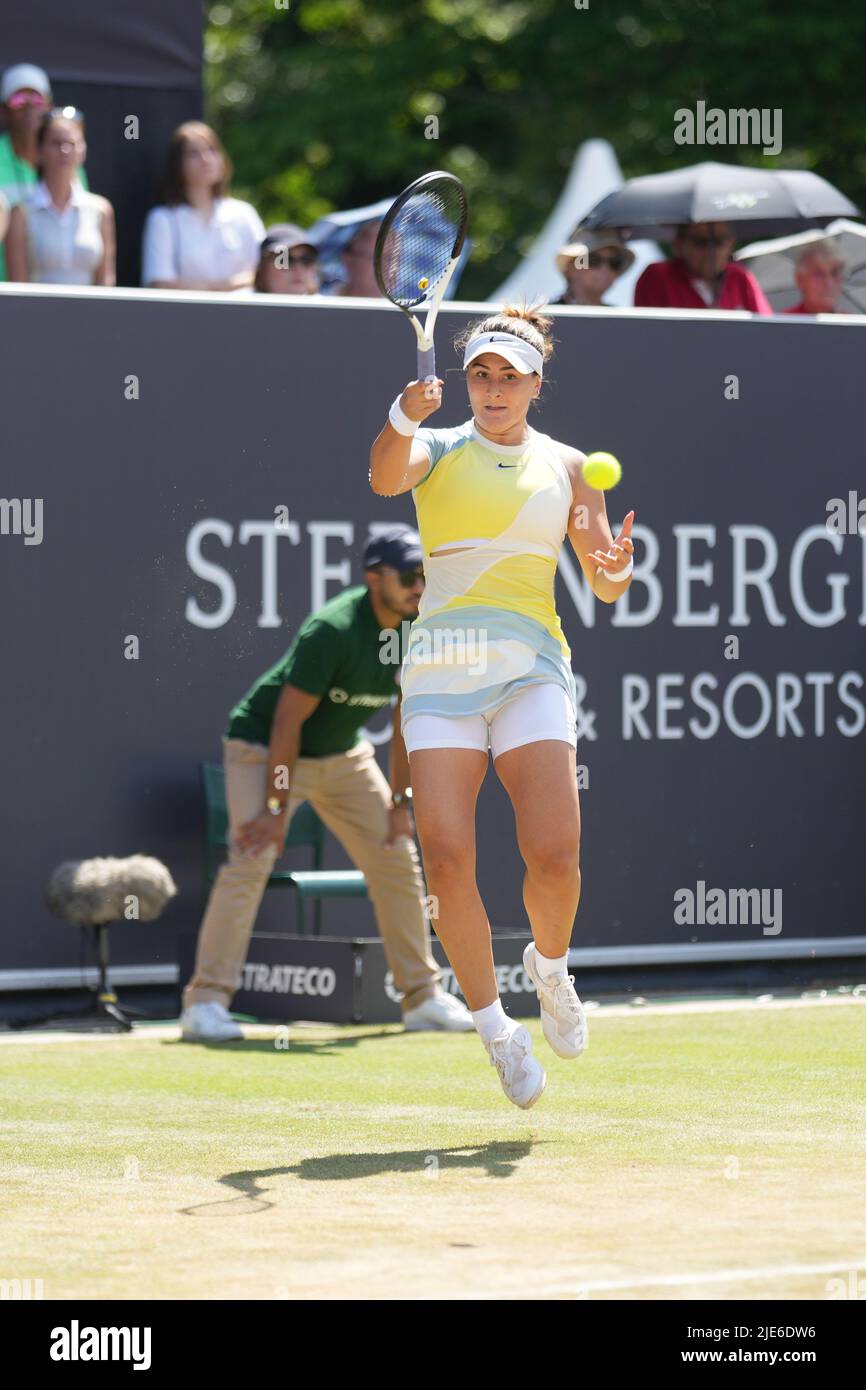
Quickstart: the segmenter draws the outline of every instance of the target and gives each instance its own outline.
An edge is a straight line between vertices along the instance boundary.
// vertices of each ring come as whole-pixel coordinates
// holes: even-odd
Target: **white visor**
[[[541,378],[543,374],[543,356],[535,347],[513,334],[491,332],[474,337],[466,347],[463,364],[464,369],[476,358],[484,353],[491,352],[502,357],[523,375],[536,371]]]

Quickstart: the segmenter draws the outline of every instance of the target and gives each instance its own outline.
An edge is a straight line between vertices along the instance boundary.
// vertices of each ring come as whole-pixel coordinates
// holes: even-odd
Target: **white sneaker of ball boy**
[[[462,1002],[438,988],[435,993],[404,1015],[404,1031],[409,1032],[433,1031],[460,1032],[473,1032],[474,1024],[471,1015]],[[214,1001],[189,1005],[181,1014],[182,1041],[216,1042],[238,1040],[244,1037],[243,1031],[222,1003]]]
[[[574,980],[566,972],[566,958],[552,962],[540,957],[533,942],[529,943],[523,954],[524,969],[535,987],[540,1003],[542,1030],[548,1043],[558,1056],[569,1059],[579,1056],[588,1044],[588,1030],[584,1008],[574,988]],[[498,999],[494,1004],[474,1014],[474,1020],[508,1099],[521,1108],[528,1109],[540,1098],[546,1083],[546,1074],[541,1064],[532,1054],[532,1040],[527,1028],[506,1016]]]
[[[244,1038],[243,1030],[232,1018],[226,1007],[221,1002],[212,1001],[191,1004],[183,1010],[181,1017],[182,1041],[208,1041],[215,1042],[236,1040]]]

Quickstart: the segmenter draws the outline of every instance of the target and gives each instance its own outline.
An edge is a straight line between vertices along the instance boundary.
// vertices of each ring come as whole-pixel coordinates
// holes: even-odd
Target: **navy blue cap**
[[[423,550],[418,532],[404,524],[396,524],[368,538],[363,555],[363,563],[365,570],[381,563],[397,570],[406,570],[423,563]]]

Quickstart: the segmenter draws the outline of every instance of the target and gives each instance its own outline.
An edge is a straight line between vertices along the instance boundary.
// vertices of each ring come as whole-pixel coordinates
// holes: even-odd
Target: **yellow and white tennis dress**
[[[483,437],[471,419],[461,426],[443,429],[420,428],[414,436],[430,454],[430,469],[412,490],[424,556],[425,588],[401,663],[402,729],[414,714],[453,716],[483,714],[487,720],[526,686],[552,682],[564,688],[576,719],[576,692],[570,652],[555,606],[554,578],[572,507],[572,488],[568,471],[550,437],[530,428],[528,442],[505,447]],[[438,555],[431,552],[466,546],[461,553]]]

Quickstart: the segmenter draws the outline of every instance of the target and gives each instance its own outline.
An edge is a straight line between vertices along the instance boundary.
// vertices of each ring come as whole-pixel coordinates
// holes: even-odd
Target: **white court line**
[[[738,999],[695,1000],[639,1005],[630,1003],[603,1005],[590,1010],[590,1018],[609,1017],[638,1017],[646,1015],[727,1012],[732,1011],[836,1006],[845,1005],[866,1005],[866,994],[854,995],[800,998],[762,998],[753,997]]]
[[[0,1032],[0,1046],[19,1044],[46,1043],[68,1043],[129,1042],[179,1040],[180,1026],[179,1021],[171,1023],[144,1026],[127,1033],[63,1031],[46,1029]],[[276,1024],[254,1024],[243,1023],[247,1040],[271,1040],[277,1027],[298,1027],[297,1024],[282,1025]],[[187,1044],[192,1047],[198,1044]]]
[[[623,1291],[643,1288],[722,1284],[754,1280],[780,1279],[866,1271],[866,1260],[853,1262],[841,1261],[824,1264],[785,1265],[755,1269],[741,1269],[661,1276],[641,1279],[601,1280],[581,1280],[578,1276],[567,1282],[545,1283],[532,1291],[543,1295],[554,1293],[585,1293]],[[463,1298],[486,1298],[491,1295],[470,1293]]]
[[[588,1011],[592,1020],[615,1018],[704,1013],[866,1005],[866,995],[834,997],[759,999],[754,998],[649,1004],[637,1006],[631,1004],[601,1005]],[[0,1045],[71,1042],[121,1042],[178,1039],[180,1021],[139,1027],[128,1033],[91,1033],[42,1029],[23,1032],[0,1030]],[[248,1040],[270,1039],[277,1027],[288,1027],[290,1031],[298,1030],[305,1036],[320,1030],[330,1033],[348,1025],[308,1021],[289,1021],[282,1025],[277,1023],[257,1024],[241,1023]],[[371,1023],[352,1027],[395,1028],[395,1035],[401,1035],[399,1024]]]

